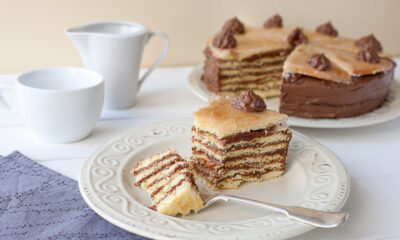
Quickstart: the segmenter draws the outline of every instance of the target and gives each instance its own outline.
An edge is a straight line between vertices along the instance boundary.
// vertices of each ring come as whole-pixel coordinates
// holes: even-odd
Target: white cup
[[[64,143],[76,141],[84,138],[88,136],[95,126],[100,115],[103,103],[104,89],[104,84],[103,77],[98,73],[83,68],[69,67],[52,67],[26,72],[18,77],[16,87],[18,107],[21,114],[26,124],[37,137],[43,141],[50,143]],[[0,92],[0,99],[4,104],[4,98]]]
[[[98,22],[82,26],[67,29],[65,32],[73,42],[79,52],[85,67],[102,74],[105,80],[105,108],[110,109],[123,109],[131,107],[135,104],[136,96],[142,83],[161,62],[167,54],[169,47],[169,41],[167,35],[161,32],[151,30],[142,24],[133,22],[110,21],[106,22]],[[154,36],[160,36],[164,41],[164,49],[151,67],[139,79],[139,73],[143,51],[146,44]]]

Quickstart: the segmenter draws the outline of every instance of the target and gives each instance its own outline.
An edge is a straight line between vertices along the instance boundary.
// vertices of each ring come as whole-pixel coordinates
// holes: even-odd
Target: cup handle
[[[164,48],[161,54],[153,64],[139,80],[138,83],[138,92],[140,88],[145,79],[147,78],[162,61],[166,56],[169,49],[170,43],[168,36],[165,33],[157,31],[152,31],[154,32],[150,32],[148,39],[149,41],[150,39],[150,38],[156,35],[158,35],[162,37],[164,41]]]
[[[7,109],[11,112],[9,113],[15,113],[15,111],[14,107],[10,105],[10,104],[5,101],[4,94],[7,91],[13,91],[16,89],[12,86],[8,85],[0,85],[0,107]]]

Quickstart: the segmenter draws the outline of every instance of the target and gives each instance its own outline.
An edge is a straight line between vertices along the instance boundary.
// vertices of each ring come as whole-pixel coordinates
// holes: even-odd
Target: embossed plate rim
[[[204,239],[261,239],[267,238],[278,239],[292,237],[310,231],[314,227],[291,221],[277,213],[258,218],[231,222],[212,222],[196,221],[174,217],[166,216],[151,210],[136,201],[124,191],[119,180],[123,169],[119,168],[126,164],[137,151],[156,143],[160,140],[174,136],[188,137],[192,122],[192,118],[164,121],[133,129],[122,135],[116,137],[101,147],[88,158],[82,167],[79,182],[79,188],[83,198],[92,209],[106,220],[126,230],[137,234],[156,239],[174,239],[178,238],[197,239],[200,231]],[[339,210],[347,200],[350,189],[350,180],[346,170],[341,162],[334,153],[316,141],[300,133],[293,131],[293,139],[290,151],[299,153],[292,157],[309,166],[307,174],[312,174],[313,182],[307,186],[308,196],[301,198],[302,203],[306,203],[304,199],[311,200],[314,193],[317,198],[312,201],[318,205],[323,203],[321,208],[325,210]],[[329,187],[332,195],[329,199],[318,199],[319,194],[329,190],[318,191]],[[218,233],[223,234],[224,228],[237,227],[233,230],[235,235],[217,235]],[[102,175],[108,171],[116,172],[110,179],[107,174]],[[99,183],[107,183],[104,189],[100,187],[96,189],[95,185],[103,185]],[[165,135],[155,134],[160,130],[165,131]],[[313,162],[306,163],[314,153]],[[110,153],[118,157],[108,158]],[[338,180],[329,183],[329,178]],[[337,186],[330,186],[337,181]],[[318,183],[318,179],[326,182]],[[310,191],[310,185],[315,185]],[[126,205],[126,210],[121,210]],[[161,148],[154,151],[161,151]],[[112,204],[108,202],[116,201]],[[116,190],[119,186],[120,190]]]
[[[363,127],[377,124],[389,121],[400,116],[400,80],[394,80],[391,87],[391,91],[389,95],[389,100],[385,102],[385,104],[379,108],[373,111],[356,117],[336,119],[311,119],[289,116],[288,125],[297,127],[316,128],[346,128]],[[206,102],[213,94],[207,90],[200,78],[202,73],[203,63],[194,67],[190,73],[188,79],[189,86],[195,96]],[[266,99],[267,106],[275,110],[277,110],[279,103],[279,98]]]

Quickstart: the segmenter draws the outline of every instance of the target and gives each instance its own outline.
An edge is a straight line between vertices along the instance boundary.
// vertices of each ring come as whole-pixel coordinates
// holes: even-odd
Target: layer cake
[[[203,202],[201,198],[192,173],[190,170],[188,162],[177,154],[176,150],[172,149],[169,149],[160,153],[140,161],[132,171],[132,174],[136,176],[135,186],[136,185],[145,190],[150,194],[153,204],[152,208],[161,213],[174,216],[179,214],[184,215],[188,214],[192,210],[197,211],[201,210],[203,206]]]
[[[269,180],[281,176],[285,169],[285,161],[291,136],[291,132],[286,125],[287,116],[271,110],[267,110],[262,98],[250,91],[234,99],[219,97],[211,100],[206,107],[202,108],[194,113],[194,124],[192,128],[192,152],[191,165],[196,174],[210,189],[229,188],[238,188],[241,182]]]
[[[389,54],[382,52],[382,47],[372,34],[356,41],[352,39],[339,36],[338,32],[330,22],[320,25],[313,31],[306,30],[298,27],[284,27],[280,15],[275,15],[266,22],[262,28],[258,28],[242,24],[237,18],[230,19],[222,28],[220,32],[209,39],[204,53],[206,57],[202,79],[208,89],[218,95],[227,96],[237,96],[246,91],[252,90],[263,98],[281,96],[280,112],[293,116],[312,118],[340,118],[357,116],[373,110],[379,107],[385,102],[393,77],[393,70],[395,66]],[[321,57],[309,60],[315,54],[324,54],[329,66],[324,69],[320,66]]]

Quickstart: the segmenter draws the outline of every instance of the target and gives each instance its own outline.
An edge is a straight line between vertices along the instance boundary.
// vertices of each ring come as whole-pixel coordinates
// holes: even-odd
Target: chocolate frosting
[[[356,58],[357,60],[371,63],[375,63],[376,64],[380,62],[380,58],[378,54],[375,50],[369,48],[364,50],[362,49],[357,53]]]
[[[261,112],[265,110],[266,110],[266,105],[263,99],[252,91],[248,91],[243,94],[234,98],[233,99],[231,103],[233,107],[239,110],[249,112]]]
[[[384,103],[389,91],[393,76],[393,69],[387,72],[384,72],[373,75],[369,75],[358,77],[354,77],[354,84],[344,84],[326,81],[302,75],[299,75],[297,81],[293,83],[289,82],[284,78],[281,90],[280,112],[291,116],[295,116],[307,118],[341,118],[357,116],[371,111],[379,107]]]
[[[239,21],[237,17],[236,17],[229,20],[224,24],[223,29],[226,28],[231,30],[233,34],[244,34],[245,30],[244,25]]]
[[[326,23],[321,25],[316,28],[316,32],[326,35],[334,37],[338,36],[338,32],[337,31],[333,26],[330,21]]]
[[[277,14],[273,16],[266,21],[263,26],[265,28],[281,28],[283,26],[282,21],[282,19],[280,15]]]
[[[382,51],[383,49],[380,43],[375,37],[373,34],[370,34],[370,35],[363,37],[356,41],[355,40],[355,45],[360,48],[364,50],[371,49],[378,52]]]
[[[310,57],[307,62],[308,62],[309,65],[316,69],[320,71],[325,71],[329,69],[330,67],[330,62],[328,58],[322,53],[323,54],[315,54]]]
[[[214,38],[213,42],[213,46],[224,49],[232,48],[236,47],[237,43],[235,37],[234,39],[233,32],[228,28],[223,28]]]
[[[287,40],[288,44],[293,47],[304,43],[305,44],[309,42],[307,37],[302,31],[300,28],[296,28],[295,30],[288,35]]]

